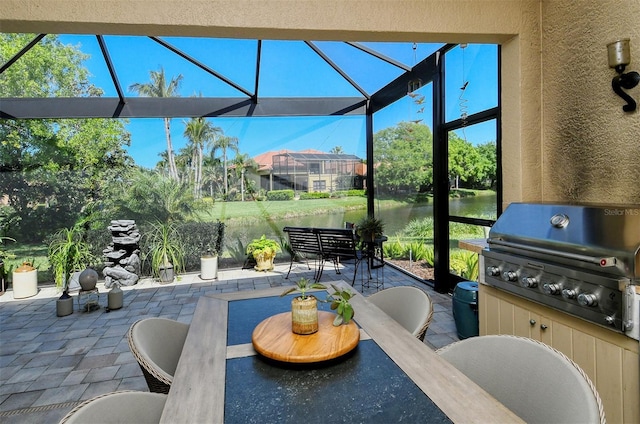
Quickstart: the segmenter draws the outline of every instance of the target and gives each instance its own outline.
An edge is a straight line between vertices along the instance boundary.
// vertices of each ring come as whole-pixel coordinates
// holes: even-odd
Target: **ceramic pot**
[[[308,296],[305,300],[300,297],[292,298],[292,331],[297,334],[304,335],[312,334],[318,331],[318,320],[317,299],[313,296]]]
[[[262,254],[257,256],[254,256],[254,257],[256,261],[256,266],[253,268],[258,271],[269,271],[273,270],[274,266],[273,265],[274,257],[276,256],[269,256]]]
[[[25,298],[34,296],[38,293],[37,282],[37,270],[31,266],[28,262],[24,262],[21,266],[14,270],[12,274],[13,282],[13,294],[15,299]]]
[[[218,266],[218,256],[202,256],[201,259],[201,273],[200,278],[204,280],[208,280],[217,278]]]
[[[173,282],[175,274],[174,275],[174,270],[172,265],[170,265],[163,268],[159,268],[159,279],[161,284],[167,284]]]
[[[58,317],[61,317],[69,315],[73,313],[73,297],[69,296],[67,292],[64,292],[62,296],[56,301],[56,313]]]
[[[83,291],[89,291],[94,290],[98,281],[98,274],[94,269],[88,268],[81,272],[78,278],[79,283]]]
[[[108,307],[110,310],[114,310],[122,308],[123,304],[123,292],[117,284],[108,292]]]

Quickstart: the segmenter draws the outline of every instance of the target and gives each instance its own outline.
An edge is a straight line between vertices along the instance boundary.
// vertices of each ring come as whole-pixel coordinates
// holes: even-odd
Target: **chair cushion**
[[[527,338],[504,335],[490,335],[478,337],[472,337],[445,347],[436,352],[524,420],[530,423],[600,423],[601,407],[600,399],[591,382],[581,369],[562,353],[543,343]]]
[[[144,358],[146,361],[155,365],[159,373],[169,381],[172,381],[183,347],[189,327],[189,325],[174,320],[162,318],[150,318],[139,321],[135,324],[131,332],[134,344],[140,356]]]
[[[432,305],[431,300],[427,294],[418,288],[409,286],[400,286],[386,289],[376,293],[368,297],[369,301],[377,306],[415,336],[418,336],[424,325],[430,318],[432,311]]]
[[[133,424],[159,423],[166,401],[167,395],[155,393],[128,391],[121,391],[95,397],[74,408],[69,414],[62,419],[61,423],[82,423],[93,424],[98,423],[111,424],[119,423]]]

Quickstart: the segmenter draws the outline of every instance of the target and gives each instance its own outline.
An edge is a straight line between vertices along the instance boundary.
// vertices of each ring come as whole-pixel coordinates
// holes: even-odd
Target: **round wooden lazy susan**
[[[351,351],[358,345],[360,333],[356,324],[352,321],[348,324],[336,327],[332,324],[335,317],[334,313],[319,310],[318,315],[319,330],[315,333],[308,335],[299,335],[292,332],[291,325],[291,312],[283,313],[269,317],[256,326],[252,335],[252,341],[255,351],[268,358],[284,362],[295,363],[311,363],[325,361],[339,357]]]

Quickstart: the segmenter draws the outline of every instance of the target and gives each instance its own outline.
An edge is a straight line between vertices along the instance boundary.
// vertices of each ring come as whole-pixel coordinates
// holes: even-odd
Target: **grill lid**
[[[498,250],[557,262],[604,273],[620,275],[632,279],[640,278],[640,206],[570,205],[535,203],[511,203],[490,230],[488,242],[490,250]]]

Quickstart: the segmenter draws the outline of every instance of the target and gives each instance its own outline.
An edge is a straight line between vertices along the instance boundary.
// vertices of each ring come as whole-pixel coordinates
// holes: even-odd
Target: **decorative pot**
[[[273,263],[275,255],[270,256],[262,254],[253,257],[256,259],[256,266],[253,268],[258,271],[269,271],[273,270],[274,266]]]
[[[174,270],[172,265],[168,265],[168,266],[160,268],[159,267],[158,273],[159,271],[159,279],[161,284],[165,284],[173,282],[175,274],[174,275]]]
[[[122,308],[123,304],[123,292],[117,284],[108,292],[108,306],[109,310],[114,310]]]
[[[202,256],[201,259],[201,271],[200,278],[204,280],[208,280],[217,278],[218,266],[218,256]]]
[[[78,278],[79,283],[83,291],[89,291],[94,290],[98,281],[98,274],[94,269],[88,268],[81,272]]]
[[[67,316],[73,313],[73,299],[65,290],[61,296],[56,302],[56,315],[59,317]]]
[[[28,262],[24,262],[22,265],[13,271],[12,276],[13,293],[14,299],[17,299],[35,296],[38,292],[37,285],[37,270],[33,267]]]
[[[313,334],[318,331],[318,320],[317,299],[313,296],[308,296],[305,300],[300,297],[293,298],[291,303],[292,311],[292,329],[293,333],[303,335]]]

